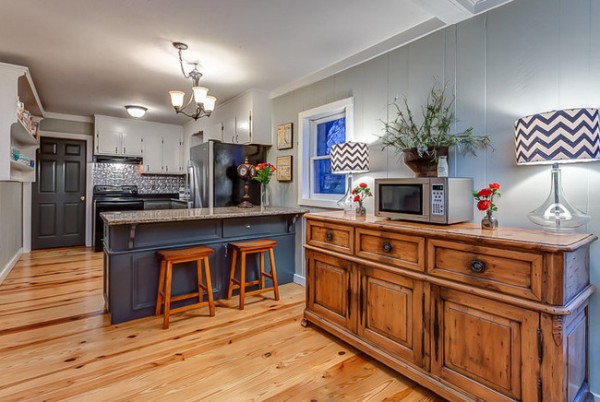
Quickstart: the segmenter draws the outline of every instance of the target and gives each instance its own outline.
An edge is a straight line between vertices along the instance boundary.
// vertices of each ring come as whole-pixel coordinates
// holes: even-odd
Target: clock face
[[[249,169],[248,165],[244,164],[242,164],[238,166],[237,171],[239,176],[243,178],[246,177],[249,171]]]

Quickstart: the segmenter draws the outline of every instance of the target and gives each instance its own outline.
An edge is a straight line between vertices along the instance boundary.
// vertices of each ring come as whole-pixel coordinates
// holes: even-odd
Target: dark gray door
[[[32,249],[85,245],[86,145],[85,141],[58,139],[42,137],[37,155],[36,181],[33,185],[32,198]]]

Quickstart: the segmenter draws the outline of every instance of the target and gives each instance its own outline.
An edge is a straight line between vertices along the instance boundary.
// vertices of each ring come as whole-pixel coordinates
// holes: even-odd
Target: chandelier
[[[182,52],[188,49],[188,45],[180,42],[174,42],[173,45],[178,51],[181,70],[185,79],[192,79],[192,94],[190,94],[189,101],[185,104],[185,92],[177,90],[170,90],[171,103],[177,114],[181,113],[196,120],[200,118],[210,116],[215,107],[216,99],[214,96],[208,96],[208,88],[199,86],[199,81],[202,75],[198,69],[198,62],[192,63],[194,67],[187,75],[183,65]],[[186,113],[185,109],[193,103],[195,110],[190,114]]]

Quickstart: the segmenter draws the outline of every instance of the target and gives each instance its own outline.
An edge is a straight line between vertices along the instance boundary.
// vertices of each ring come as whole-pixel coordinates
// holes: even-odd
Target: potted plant
[[[384,123],[383,149],[392,148],[403,155],[405,164],[415,172],[417,176],[435,176],[438,156],[446,156],[450,147],[454,146],[462,153],[476,154],[476,149],[491,146],[489,136],[474,136],[472,126],[459,133],[451,133],[451,127],[455,120],[454,107],[454,94],[448,102],[445,92],[447,88],[437,89],[435,83],[427,98],[427,103],[422,109],[422,120],[420,124],[415,121],[415,117],[409,106],[406,97],[404,101],[404,111],[398,103],[394,102],[397,114],[393,121]]]

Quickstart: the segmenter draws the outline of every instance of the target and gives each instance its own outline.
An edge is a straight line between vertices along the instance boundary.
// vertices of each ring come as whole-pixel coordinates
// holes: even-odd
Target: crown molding
[[[45,112],[43,117],[47,118],[63,120],[79,122],[88,123],[94,123],[94,118],[91,116],[83,116],[67,114],[60,113],[46,112]]]

